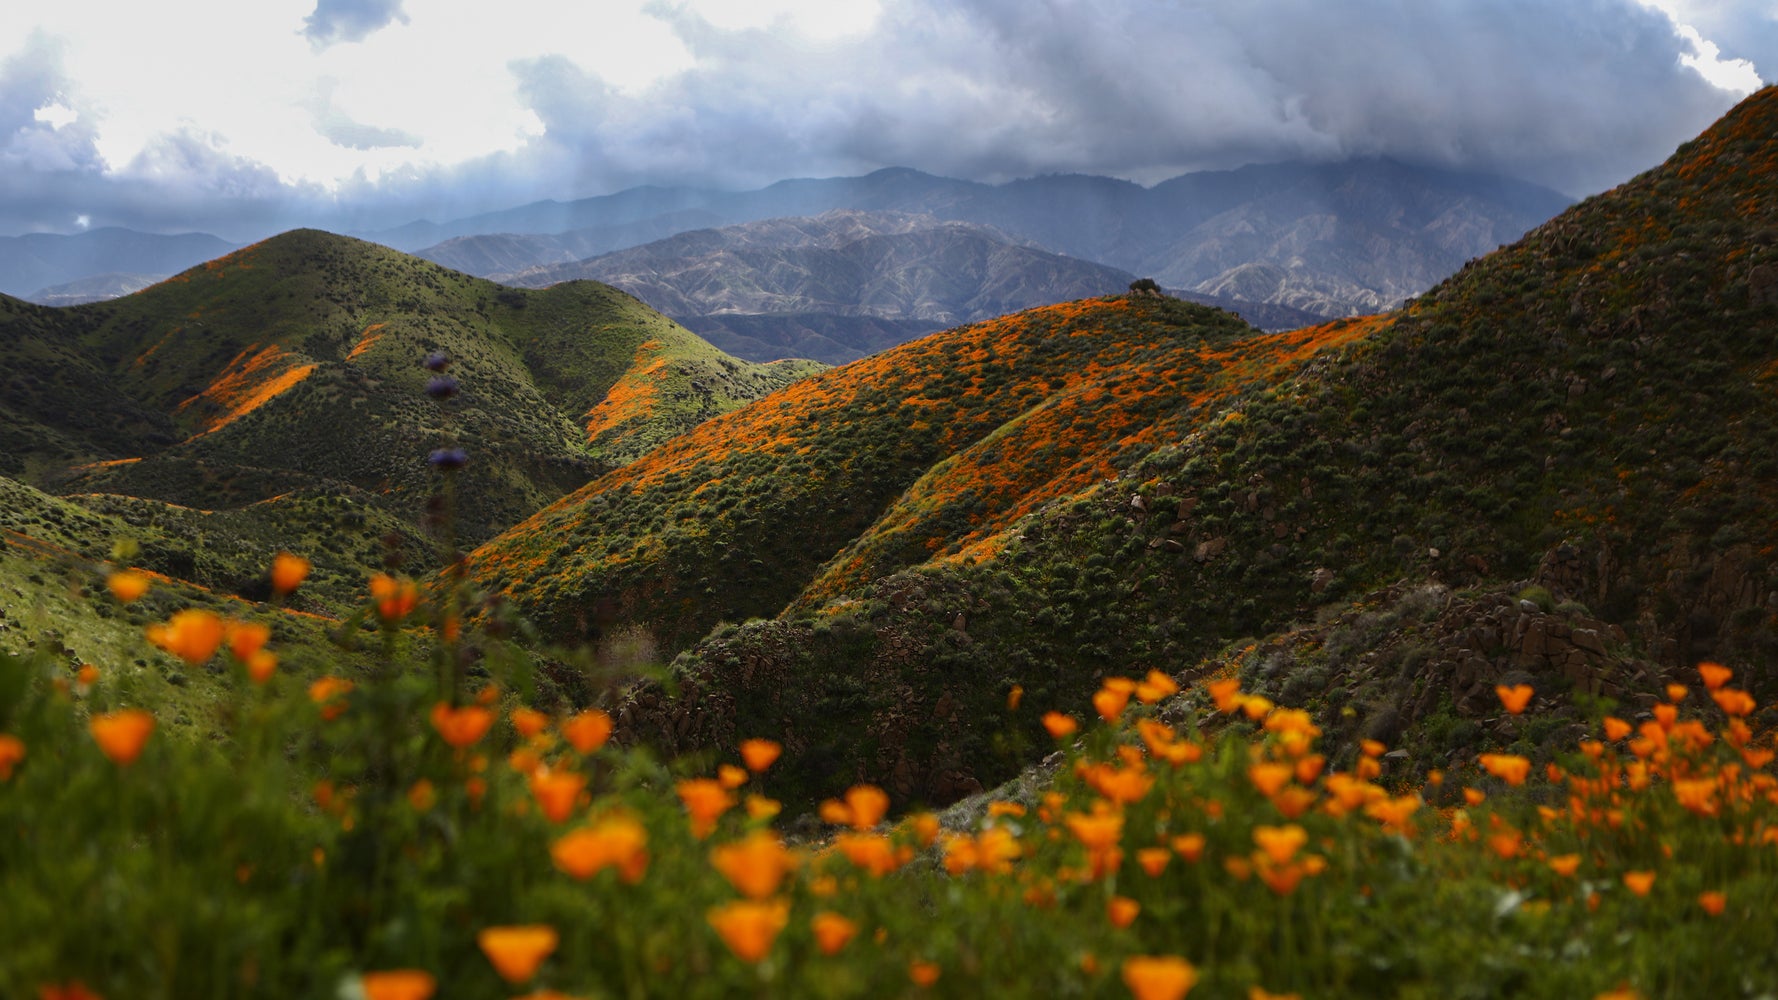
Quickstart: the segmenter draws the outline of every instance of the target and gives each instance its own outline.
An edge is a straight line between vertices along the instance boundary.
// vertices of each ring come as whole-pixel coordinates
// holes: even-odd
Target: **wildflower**
[[[682,780],[677,783],[676,790],[690,818],[692,833],[701,840],[712,831],[718,818],[736,803],[731,792],[714,779],[695,778]]]
[[[344,696],[354,688],[353,682],[347,679],[329,676],[318,679],[309,685],[308,696],[313,703],[320,707],[321,716],[325,720],[334,720],[345,710]]]
[[[148,626],[144,633],[151,643],[195,666],[207,662],[221,645],[224,637],[224,624],[221,618],[211,612],[199,609],[187,609],[176,613],[167,623]]]
[[[740,893],[754,899],[765,899],[775,894],[785,876],[796,868],[796,858],[774,833],[758,828],[738,842],[716,846],[710,853],[710,862]]]
[[[1283,864],[1289,861],[1301,847],[1307,843],[1307,833],[1302,827],[1293,824],[1281,826],[1257,825],[1252,832],[1254,843],[1273,861],[1278,864]]]
[[[103,1000],[100,996],[87,988],[83,982],[76,980],[60,985],[50,984],[40,987],[38,995],[40,1000]]]
[[[782,900],[763,901],[739,900],[708,910],[707,919],[733,954],[745,962],[758,962],[768,953],[775,938],[788,922],[789,903]]]
[[[1614,742],[1624,739],[1632,732],[1632,727],[1628,722],[1615,717],[1607,716],[1603,721],[1604,733],[1607,740]]]
[[[1301,1000],[1300,994],[1292,993],[1272,993],[1257,985],[1250,985],[1248,992],[1248,1000]]]
[[[1264,718],[1274,709],[1275,705],[1270,699],[1257,695],[1252,695],[1244,698],[1241,703],[1241,711],[1252,721],[1258,721]]]
[[[395,624],[413,612],[418,603],[418,587],[413,581],[396,578],[379,572],[371,577],[368,585],[379,618],[386,624]]]
[[[1241,708],[1240,682],[1239,678],[1226,678],[1221,680],[1210,682],[1207,687],[1218,712],[1224,714],[1231,714]]]
[[[1201,859],[1206,843],[1206,837],[1200,833],[1188,833],[1175,836],[1170,842],[1170,847],[1188,863],[1196,863]]]
[[[1668,683],[1665,687],[1665,692],[1669,701],[1676,705],[1681,702],[1689,695],[1689,691],[1683,684],[1675,683]]]
[[[436,979],[431,974],[421,970],[404,969],[363,973],[360,981],[363,994],[366,1000],[429,1000],[436,989]]]
[[[1014,684],[1009,690],[1006,701],[1006,707],[1009,712],[1017,710],[1021,702],[1024,691],[1022,685]]]
[[[1725,910],[1727,901],[1725,894],[1719,891],[1705,891],[1700,894],[1698,898],[1699,905],[1709,916],[1716,917],[1721,915]]]
[[[1042,718],[1042,723],[1053,739],[1062,740],[1074,734],[1078,729],[1078,723],[1072,718],[1059,712],[1049,711]]]
[[[1471,787],[1464,787],[1463,793],[1466,804],[1471,807],[1480,806],[1486,799],[1486,793],[1479,789]]]
[[[230,621],[225,624],[225,635],[231,654],[238,660],[245,663],[266,644],[270,637],[270,627],[262,623],[235,621]]]
[[[295,590],[306,578],[310,571],[312,563],[307,559],[287,552],[280,552],[273,557],[270,570],[270,574],[274,595],[285,596]]]
[[[1722,687],[1733,675],[1733,671],[1729,668],[1718,663],[1710,662],[1699,663],[1698,670],[1707,690],[1714,692]]]
[[[145,574],[131,570],[123,570],[108,574],[107,587],[117,600],[126,604],[139,600],[150,588],[152,580]]]
[[[1248,769],[1248,776],[1251,782],[1260,793],[1268,797],[1274,796],[1293,777],[1294,768],[1288,764],[1273,762],[1261,762],[1250,765]]]
[[[1360,750],[1365,757],[1372,758],[1380,757],[1386,752],[1387,748],[1385,744],[1378,740],[1366,738],[1360,741]]]
[[[1732,717],[1742,717],[1750,714],[1757,706],[1756,701],[1744,690],[1722,688],[1711,692],[1711,696],[1724,713]]]
[[[366,1000],[428,1000],[436,990],[436,978],[423,970],[404,969],[363,973],[360,981],[363,994]]]
[[[743,768],[732,764],[725,763],[718,766],[717,773],[717,781],[725,788],[732,790],[737,789],[749,780],[749,772]]]
[[[1578,870],[1582,860],[1581,855],[1574,853],[1569,853],[1548,858],[1547,865],[1558,875],[1564,877],[1572,877]]]
[[[855,922],[839,914],[828,911],[820,911],[811,918],[811,928],[819,948],[824,955],[834,955],[844,947],[856,934],[858,927]]]
[[[0,781],[10,780],[13,768],[25,757],[26,750],[24,742],[13,735],[0,733]]]
[[[1095,710],[1106,723],[1115,722],[1126,706],[1131,693],[1130,691],[1117,689],[1108,684],[1093,695],[1092,700]]]
[[[547,727],[550,718],[545,713],[526,707],[513,709],[509,716],[515,732],[527,739],[534,737]]]
[[[587,783],[585,775],[569,770],[551,770],[547,768],[539,768],[531,772],[529,779],[529,787],[534,799],[548,820],[555,823],[562,823],[568,819]]]
[[[516,985],[531,979],[542,962],[557,948],[559,941],[558,933],[551,925],[531,925],[486,927],[477,933],[477,943],[499,975],[509,983]]]
[[[1139,914],[1141,907],[1137,900],[1120,895],[1112,897],[1107,904],[1107,918],[1113,926],[1121,929],[1129,927]]]
[[[1486,771],[1513,786],[1522,785],[1528,776],[1531,762],[1526,758],[1518,755],[1483,753],[1477,758]]]
[[[750,772],[760,773],[768,769],[781,756],[782,746],[778,743],[768,739],[755,738],[742,741],[739,748],[743,762]]]
[[[1496,694],[1506,711],[1512,715],[1520,715],[1530,703],[1535,691],[1531,685],[1519,684],[1514,686],[1499,685],[1495,687]]]
[[[935,963],[916,960],[910,963],[908,971],[910,981],[919,987],[924,988],[934,985],[940,976],[940,966]]]
[[[551,847],[552,860],[561,871],[578,880],[586,880],[607,867],[616,867],[625,882],[634,884],[642,878],[648,862],[646,829],[637,821],[626,814],[611,814],[591,826],[577,829],[556,840]]]
[[[429,780],[422,778],[415,782],[408,790],[406,797],[411,807],[417,812],[428,812],[436,803],[437,797],[435,787]]]
[[[89,730],[103,753],[118,766],[128,766],[138,758],[155,726],[155,718],[152,713],[141,709],[124,709],[95,716],[89,720]]]
[[[888,811],[889,797],[879,788],[864,783],[850,787],[844,795],[844,802],[849,814],[848,823],[856,830],[864,831],[874,828]]]
[[[1163,847],[1149,847],[1138,850],[1136,854],[1137,864],[1152,878],[1159,877],[1165,870],[1171,859],[1172,853]]]
[[[1652,871],[1642,870],[1626,871],[1622,877],[1625,885],[1630,891],[1639,896],[1646,896],[1651,890],[1657,874]]]
[[[563,721],[560,726],[561,733],[580,754],[585,755],[594,753],[604,746],[611,734],[613,727],[612,718],[605,712],[596,708],[583,711]]]
[[[776,816],[782,811],[782,802],[759,794],[750,794],[745,800],[744,805],[749,817],[757,821],[766,821]]]
[[[1191,991],[1197,980],[1197,970],[1184,959],[1173,956],[1131,956],[1122,963],[1122,979],[1136,1000],[1179,1000]]]
[[[494,718],[493,713],[482,705],[468,705],[454,708],[442,701],[433,706],[430,717],[433,726],[447,744],[460,750],[468,747],[479,741],[491,726]]]
[[[262,649],[255,652],[246,659],[245,665],[250,679],[256,684],[262,685],[268,682],[275,672],[279,661],[276,653]]]
[[[852,832],[839,834],[833,841],[834,848],[846,856],[853,865],[865,871],[873,877],[879,878],[896,870],[904,860],[887,837],[871,833],[860,833]]]

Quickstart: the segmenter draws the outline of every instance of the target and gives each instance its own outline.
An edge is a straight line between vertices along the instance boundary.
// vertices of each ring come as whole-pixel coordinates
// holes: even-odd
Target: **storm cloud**
[[[1761,0],[1444,0],[1120,0],[880,0],[868,30],[810,36],[776,21],[739,27],[701,17],[693,0],[643,6],[676,45],[671,67],[644,81],[614,79],[599,60],[571,54],[540,25],[534,46],[496,61],[476,93],[511,105],[511,124],[472,157],[431,156],[441,134],[374,103],[351,106],[329,80],[344,63],[315,66],[305,95],[294,99],[318,142],[368,158],[359,167],[300,182],[270,155],[245,156],[224,131],[195,120],[160,134],[124,162],[107,162],[93,151],[103,117],[81,103],[81,82],[63,71],[54,40],[40,37],[0,61],[0,156],[43,201],[0,198],[0,227],[63,227],[77,212],[100,224],[164,228],[170,207],[192,211],[184,227],[246,240],[268,225],[387,226],[420,217],[444,219],[542,198],[570,199],[640,184],[683,184],[740,189],[791,177],[855,174],[894,165],[989,182],[1062,171],[1104,174],[1149,183],[1184,172],[1253,163],[1371,156],[1518,176],[1577,196],[1601,190],[1659,162],[1730,107],[1746,91],[1715,86],[1696,68],[1700,60],[1745,58],[1770,75],[1778,24]],[[320,48],[360,40],[366,60],[418,29],[435,1],[321,0],[300,27],[321,60],[361,47]],[[464,26],[464,49],[408,47],[397,66],[403,86],[421,89],[462,69],[495,22]]]

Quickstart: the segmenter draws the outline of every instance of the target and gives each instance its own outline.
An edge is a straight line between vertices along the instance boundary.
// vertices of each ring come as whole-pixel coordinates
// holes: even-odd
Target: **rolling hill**
[[[321,497],[370,512],[348,520],[364,530],[391,515],[410,525],[420,521],[442,486],[427,453],[467,447],[469,463],[459,474],[458,531],[475,541],[702,420],[793,381],[809,364],[755,365],[733,359],[619,290],[579,281],[540,293],[504,288],[372,244],[314,231],[295,231],[217,259],[123,300],[54,310],[2,298],[0,473],[69,494],[111,494],[201,510],[259,510],[267,524],[299,516],[290,509]],[[430,400],[424,359],[436,351],[447,357],[458,395]],[[424,550],[408,554],[423,566],[436,556]],[[378,564],[374,544],[359,563]]]
[[[1171,301],[1116,297],[1051,307],[941,333],[804,381],[680,438],[556,503],[472,554],[472,573],[564,639],[642,628],[679,657],[673,689],[640,688],[622,710],[627,731],[673,751],[728,744],[752,732],[778,733],[787,748],[786,779],[809,795],[868,779],[906,800],[944,801],[1008,775],[1040,741],[1035,715],[1050,708],[1078,713],[1102,676],[1218,664],[1308,698],[1338,747],[1366,734],[1412,734],[1413,753],[1455,753],[1473,740],[1530,738],[1495,726],[1477,692],[1511,675],[1529,679],[1559,721],[1597,696],[1648,704],[1662,680],[1704,656],[1729,661],[1765,701],[1775,692],[1778,464],[1768,454],[1778,419],[1778,88],[1763,89],[1658,169],[1581,204],[1388,315],[1265,336],[1224,314]],[[1003,701],[1017,683],[1026,707],[1009,721]],[[1319,616],[1321,631],[1282,632]]]

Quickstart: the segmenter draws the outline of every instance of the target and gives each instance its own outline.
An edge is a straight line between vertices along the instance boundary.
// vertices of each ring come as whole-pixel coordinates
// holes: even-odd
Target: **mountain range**
[[[70,297],[57,287],[102,276],[137,276],[156,280],[227,253],[239,246],[208,234],[157,235],[107,226],[73,235],[40,234],[0,237],[0,293],[40,301],[57,296]],[[144,287],[127,277],[121,283],[135,285],[124,289],[116,280],[117,295]],[[75,290],[72,297],[83,297],[103,291]]]
[[[1387,739],[1414,769],[1472,760],[1480,747],[1557,747],[1602,706],[1634,716],[1702,657],[1725,661],[1762,705],[1778,701],[1778,459],[1778,88],[1764,88],[1648,174],[1572,207],[1388,312],[1266,334],[1226,311],[1146,292],[1099,295],[955,326],[834,369],[735,360],[625,293],[592,281],[510,289],[356,240],[303,230],[263,242],[116,301],[54,310],[0,297],[0,593],[24,608],[69,589],[40,566],[102,563],[120,526],[140,526],[144,567],[246,598],[264,596],[245,569],[280,547],[316,554],[315,615],[344,616],[357,579],[403,549],[411,572],[439,566],[439,516],[454,504],[469,553],[453,572],[484,607],[522,614],[541,670],[536,698],[581,706],[604,694],[557,645],[656,651],[671,669],[610,699],[623,739],[697,753],[767,732],[784,744],[773,787],[794,808],[867,780],[903,803],[942,803],[1003,780],[1053,744],[1037,720],[1051,709],[1085,718],[1103,677],[1228,675],[1314,713],[1332,761],[1350,763],[1360,738]],[[1536,690],[1528,718],[1503,719],[1493,686],[1524,682]],[[612,225],[703,208],[657,191]],[[430,400],[424,358],[446,355],[457,394]],[[427,452],[462,447],[469,463],[450,475],[426,467]],[[919,188],[919,174],[864,178],[883,192]],[[1453,234],[1461,227],[1400,216],[1408,231]],[[54,639],[78,653],[73,624]]]

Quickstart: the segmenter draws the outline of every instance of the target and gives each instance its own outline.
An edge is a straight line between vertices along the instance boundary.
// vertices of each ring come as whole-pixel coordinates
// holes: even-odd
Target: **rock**
[[[1195,559],[1200,562],[1205,562],[1221,554],[1227,548],[1227,539],[1223,537],[1218,537],[1200,542],[1196,547],[1194,554]]]
[[[1318,594],[1324,592],[1337,576],[1327,567],[1319,567],[1311,574],[1310,583],[1310,592]]]
[[[1139,493],[1130,497],[1130,506],[1137,511],[1146,512],[1148,508],[1145,500]]]

